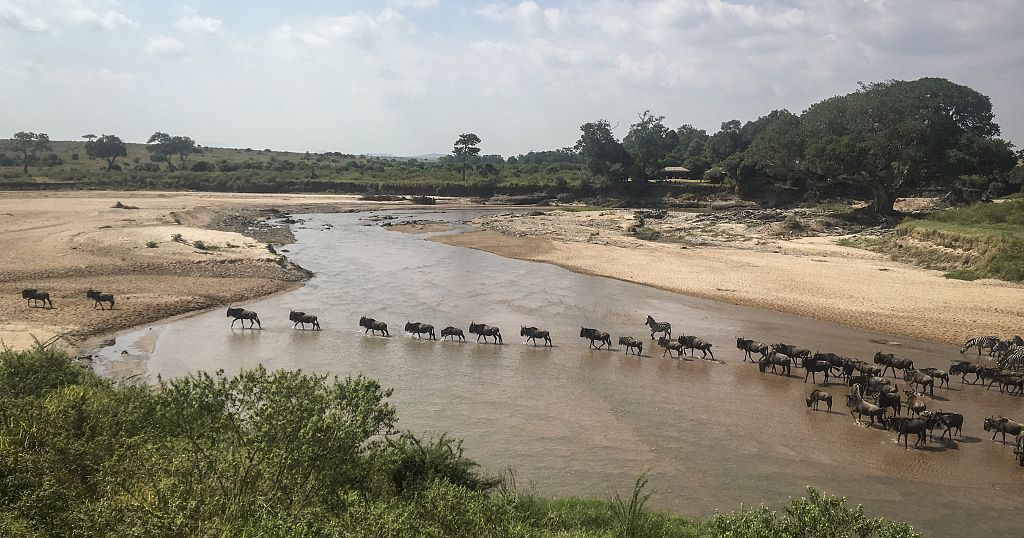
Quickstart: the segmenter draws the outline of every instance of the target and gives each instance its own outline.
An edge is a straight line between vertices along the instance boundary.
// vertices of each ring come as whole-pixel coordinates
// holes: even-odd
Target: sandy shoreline
[[[862,329],[956,344],[979,334],[1009,335],[1022,333],[1021,321],[1024,309],[1024,286],[994,280],[964,281],[945,279],[941,273],[894,262],[876,254],[836,244],[836,237],[773,238],[762,236],[732,243],[717,243],[696,247],[635,239],[614,222],[622,216],[609,210],[605,219],[557,210],[539,217],[487,218],[476,221],[485,231],[436,237],[434,241],[481,250],[508,257],[557,265],[568,270],[627,281],[703,298],[793,314]],[[594,225],[580,227],[588,218]]]
[[[301,286],[310,275],[267,246],[292,241],[288,226],[269,227],[265,220],[291,212],[329,212],[377,208],[388,204],[361,202],[355,196],[78,191],[61,192],[0,192],[0,246],[5,254],[0,259],[0,340],[6,345],[18,349],[62,335],[61,344],[73,350],[92,337],[175,316],[286,291]],[[55,308],[30,308],[20,295],[23,288],[36,288],[49,292]],[[115,294],[115,310],[101,311],[84,296],[89,287]]]

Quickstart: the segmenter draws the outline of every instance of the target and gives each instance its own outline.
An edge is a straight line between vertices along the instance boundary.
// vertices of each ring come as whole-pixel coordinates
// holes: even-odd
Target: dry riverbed
[[[960,281],[943,278],[943,274],[892,261],[882,255],[838,244],[843,237],[888,233],[883,229],[856,227],[811,208],[792,211],[746,210],[715,212],[646,212],[640,220],[634,210],[575,211],[555,210],[522,215],[483,217],[472,222],[484,231],[437,237],[434,241],[483,250],[509,257],[554,264],[575,271],[634,282],[694,296],[804,316],[869,330],[956,344],[976,334],[1019,334],[1024,307],[1024,287],[996,280]]]
[[[57,338],[72,350],[88,338],[172,316],[285,291],[301,285],[310,275],[276,252],[275,247],[294,240],[286,223],[287,213],[346,211],[388,205],[379,203],[368,204],[350,196],[326,196],[127,192],[0,192],[0,339],[4,345],[22,349],[37,339],[44,342]],[[55,308],[30,308],[20,295],[22,288],[37,288],[49,293]],[[112,311],[102,311],[84,296],[89,287],[115,294],[116,304]]]

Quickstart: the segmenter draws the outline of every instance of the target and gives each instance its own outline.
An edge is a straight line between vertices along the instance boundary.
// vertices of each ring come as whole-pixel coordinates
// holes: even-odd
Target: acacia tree
[[[49,136],[45,133],[21,132],[17,132],[12,137],[8,144],[8,148],[13,151],[21,154],[21,160],[24,174],[28,174],[29,163],[35,161],[38,152],[50,150],[50,141]]]
[[[999,171],[1012,161],[1012,153],[1007,143],[995,137],[1001,132],[994,122],[990,98],[972,89],[940,78],[925,78],[914,81],[892,81],[862,85],[857,92],[831,98],[811,106],[800,118],[802,139],[807,142],[800,165],[825,181],[849,183],[871,190],[877,212],[887,215],[892,214],[895,200],[907,188],[924,185],[944,185],[963,174]],[[963,151],[964,148],[980,148],[985,151]]]
[[[625,170],[632,162],[629,154],[612,133],[612,127],[607,120],[603,119],[587,123],[580,127],[582,134],[573,149],[580,155],[593,175],[620,180],[625,179]]]
[[[465,181],[466,175],[466,166],[469,158],[477,155],[481,151],[479,147],[475,147],[482,141],[475,133],[462,133],[454,143],[453,154],[461,160],[461,168],[462,180]]]
[[[639,115],[639,121],[631,125],[628,133],[623,140],[623,147],[628,151],[632,158],[637,178],[645,181],[654,176],[661,167],[662,161],[678,140],[673,132],[663,124],[664,116],[655,116],[648,110]]]
[[[184,170],[186,161],[189,155],[202,153],[202,150],[191,138],[183,136],[172,136],[166,133],[160,132],[156,132],[147,140],[147,149],[151,154],[151,160],[155,162],[166,162],[168,167],[172,172],[175,168],[171,160],[172,156],[178,156],[180,161],[179,166]]]
[[[127,149],[126,145],[120,138],[115,135],[108,135],[104,134],[97,137],[91,134],[83,137],[88,140],[85,144],[85,150],[88,156],[92,158],[101,158],[107,160],[107,170],[115,170],[115,162],[118,157],[127,157]]]

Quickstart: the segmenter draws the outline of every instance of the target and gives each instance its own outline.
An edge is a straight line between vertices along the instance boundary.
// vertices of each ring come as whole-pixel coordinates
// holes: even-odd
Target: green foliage
[[[736,538],[759,538],[768,536],[780,538],[828,537],[841,538],[849,537],[866,538],[911,538],[921,536],[914,529],[905,523],[895,522],[882,518],[872,519],[867,517],[860,506],[849,508],[843,498],[820,493],[812,487],[807,488],[807,497],[792,499],[781,514],[762,506],[758,508],[741,510],[725,514],[717,514],[709,521],[708,536]]]
[[[191,138],[183,136],[172,136],[166,133],[160,132],[156,132],[147,140],[147,150],[151,153],[151,157],[154,162],[166,162],[168,166],[168,170],[173,171],[175,168],[170,158],[176,155],[179,159],[179,166],[184,170],[186,161],[189,155],[201,153],[204,151]]]
[[[626,170],[632,163],[632,158],[623,145],[614,136],[610,123],[605,118],[595,122],[587,123],[580,127],[582,134],[574,147],[592,174],[615,181],[624,181],[628,176]]]
[[[127,147],[123,141],[117,136],[104,134],[98,137],[94,135],[87,135],[88,140],[85,144],[85,148],[87,155],[91,158],[103,158],[107,163],[107,170],[115,170],[115,162],[118,157],[127,157]]]
[[[677,139],[674,134],[663,124],[664,116],[653,116],[648,109],[640,114],[637,122],[631,125],[628,133],[623,140],[623,147],[628,151],[632,158],[636,179],[645,181],[654,177],[663,166],[663,161],[672,148]]]
[[[454,143],[453,154],[460,160],[462,168],[462,180],[465,181],[466,176],[465,172],[468,159],[477,155],[481,151],[479,147],[475,147],[482,141],[475,133],[462,133]]]
[[[30,163],[36,161],[38,152],[47,151],[51,149],[49,136],[45,133],[37,133],[20,131],[14,134],[7,144],[7,149],[15,152],[21,154],[21,161],[24,174],[28,175],[28,167]]]
[[[363,376],[340,378],[283,370],[270,372],[260,367],[233,375],[198,373],[172,380],[160,380],[157,387],[113,383],[75,365],[64,352],[37,347],[30,352],[0,351],[0,536],[136,536],[143,537],[211,536],[492,537],[605,537],[630,536],[689,537],[708,535],[756,536],[747,515],[719,516],[708,525],[646,510],[645,476],[637,480],[628,500],[545,499],[513,490],[494,493],[495,479],[478,474],[476,464],[464,456],[460,441],[444,436],[424,442],[408,432],[395,437],[396,409],[386,401],[392,392]],[[873,529],[874,536],[915,536],[909,526],[871,519],[811,490],[809,500],[796,500],[775,523],[780,532],[800,528],[818,531]]]
[[[158,243],[155,241],[151,241],[153,240],[146,242],[146,247],[149,248],[156,248],[158,247]]]

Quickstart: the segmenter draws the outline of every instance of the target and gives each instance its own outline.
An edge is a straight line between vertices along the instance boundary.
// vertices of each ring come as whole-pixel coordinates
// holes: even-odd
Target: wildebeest
[[[640,355],[643,350],[643,342],[631,337],[627,336],[621,336],[618,340],[618,344],[625,347],[625,352],[628,353],[632,350],[634,351],[636,355]]]
[[[241,320],[243,329],[246,328],[244,324],[245,320],[250,320],[250,325],[248,328],[252,329],[254,325],[259,327],[261,329],[261,324],[257,313],[253,311],[242,309],[244,308],[228,308],[226,316],[233,318],[231,325],[232,328],[235,322]]]
[[[441,330],[442,340],[449,336],[453,341],[457,338],[461,341],[465,341],[465,338],[463,330],[452,326],[448,326]]]
[[[965,361],[954,361],[949,370],[949,375],[955,375],[960,374],[962,383],[966,383],[966,374],[976,374],[976,381],[969,383],[973,385],[977,383],[981,378],[979,372],[985,366]]]
[[[611,337],[609,333],[590,328],[586,328],[581,326],[580,337],[589,339],[590,343],[590,346],[600,350],[606,343],[610,350],[611,344]],[[601,345],[595,345],[594,342],[601,342]]]
[[[820,361],[825,361],[829,363],[830,367],[838,373],[832,375],[847,377],[852,373],[852,360],[844,356],[833,353],[817,353],[817,352],[812,355],[812,359]]]
[[[998,417],[989,417],[984,420],[984,430],[993,432],[992,440],[994,440],[997,434],[1002,433],[1002,439],[1005,444],[1007,433],[1015,436],[1020,435],[1024,429],[1024,424],[1015,421],[1005,417],[1000,416]]]
[[[829,380],[828,382],[831,366],[827,361],[816,360],[812,358],[810,359],[804,359],[802,365],[805,370],[805,377],[804,382],[806,383],[808,376],[810,376],[813,383],[816,383],[816,373],[824,373],[823,385],[829,385]]]
[[[818,410],[818,405],[820,401],[826,402],[827,408],[830,413],[832,405],[832,396],[826,392],[815,388],[806,399],[806,405],[809,409],[813,406],[813,410]]]
[[[876,400],[876,404],[884,410],[885,409],[892,408],[894,412],[893,415],[897,416],[901,414],[902,406],[902,399],[899,393],[888,393],[878,392]]]
[[[946,371],[935,368],[928,367],[930,368],[921,368],[919,371],[933,378],[934,379],[938,379],[940,388],[941,388],[943,383],[945,384],[946,388],[949,388],[949,375]]]
[[[1006,373],[1002,370],[998,368],[983,367],[977,370],[978,377],[982,380],[982,384],[985,384],[989,390],[998,377]]]
[[[809,349],[802,348],[796,347],[798,346],[782,343],[770,344],[771,350],[781,353],[791,358],[796,366],[800,366],[802,360],[811,357],[812,353]]]
[[[744,363],[748,358],[753,363],[757,363],[751,354],[755,353],[760,354],[763,358],[768,356],[769,346],[764,343],[739,337],[736,337],[736,348],[744,351]]]
[[[931,396],[934,397],[934,379],[930,376],[918,370],[912,368],[904,369],[904,380],[908,382],[916,389],[923,389],[927,388]]]
[[[1006,392],[1012,395],[1016,392],[1016,393],[1024,395],[1024,377],[1020,374],[1006,372],[995,376],[993,381],[999,383],[1001,393]]]
[[[658,345],[664,348],[663,357],[664,357],[666,353],[671,357],[671,351],[675,350],[677,354],[676,358],[680,358],[684,352],[682,344],[676,340],[671,340],[663,336],[658,338]]]
[[[305,329],[305,324],[311,324],[313,330],[321,331],[321,328],[317,316],[300,311],[290,311],[289,320],[294,322],[293,324],[293,328],[301,324],[304,331]]]
[[[97,306],[104,310],[103,303],[109,303],[109,309],[114,309],[115,301],[113,294],[99,292],[90,288],[86,293],[86,297],[94,301],[94,308]]]
[[[788,356],[772,351],[768,356],[758,360],[759,368],[763,373],[767,366],[771,366],[773,374],[786,375],[790,375],[792,361]]]
[[[471,321],[469,328],[469,333],[477,335],[477,342],[479,342],[481,337],[483,337],[486,344],[488,337],[494,337],[496,345],[503,342],[499,327],[495,327],[484,324],[477,324]]]
[[[33,306],[40,301],[44,307],[48,304],[49,308],[53,308],[52,300],[47,292],[36,290],[38,289],[23,289],[21,293],[22,298],[26,300],[29,307]]]
[[[888,418],[889,424],[898,433],[896,441],[898,443],[900,436],[904,437],[905,448],[909,448],[908,446],[909,442],[908,438],[911,433],[915,434],[918,438],[915,444],[915,449],[921,442],[927,442],[927,432],[933,428],[937,422],[934,417],[929,416],[921,418],[897,417]]]
[[[906,406],[911,415],[918,415],[927,410],[927,405],[923,398],[923,394],[914,390],[904,390],[904,393],[907,395]]]
[[[994,350],[1000,341],[998,337],[989,335],[987,336],[980,336],[969,339],[965,343],[961,348],[960,353],[963,354],[972,347],[977,347],[979,357],[984,349],[988,349],[990,355],[994,353]]]
[[[961,430],[964,420],[963,415],[959,413],[944,412],[940,409],[940,410],[931,414],[937,419],[939,424],[945,428],[943,432],[940,436],[940,440],[944,437],[946,433],[950,433],[950,439],[952,439],[952,430],[955,429],[958,436],[962,434]]]
[[[1015,445],[1014,452],[1015,456],[1018,461],[1020,466],[1024,467],[1024,435],[1018,435],[1015,439]]]
[[[536,339],[540,338],[544,341],[543,346],[553,346],[550,336],[549,331],[545,330],[541,330],[535,327],[529,327],[521,326],[521,337],[527,337],[527,341],[533,340],[533,345],[536,345]]]
[[[648,315],[645,324],[651,328],[651,339],[654,340],[657,333],[663,333],[668,338],[672,338],[672,328],[670,323],[666,322],[656,322],[652,316]]]
[[[854,393],[847,395],[847,406],[853,408],[850,412],[852,418],[855,412],[858,414],[858,421],[862,419],[866,414],[871,420],[871,424],[875,424],[875,418],[879,418],[879,422],[883,422],[884,418],[885,410],[864,400],[862,388],[859,384],[854,384]]]
[[[715,359],[714,355],[711,349],[713,344],[696,336],[680,335],[677,340],[679,343],[683,345],[683,348],[691,350],[691,355],[695,356],[695,350],[699,348],[702,352],[702,358],[706,358],[709,353],[712,359]]]
[[[436,340],[435,330],[433,326],[434,325],[416,322],[407,322],[404,327],[405,332],[413,334],[418,338],[422,338],[421,334],[428,334],[430,340]]]
[[[898,369],[903,370],[915,368],[912,360],[897,357],[895,354],[885,354],[879,351],[874,355],[874,363],[883,365],[882,371],[883,375],[886,370],[891,369],[894,377],[898,377],[895,372]]]
[[[370,333],[372,331],[374,335],[377,332],[381,332],[383,336],[390,336],[387,324],[365,316],[361,316],[359,322],[359,326],[365,328],[364,334]]]

